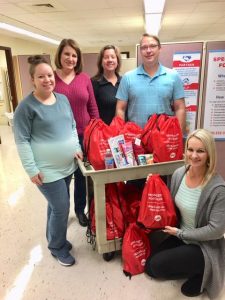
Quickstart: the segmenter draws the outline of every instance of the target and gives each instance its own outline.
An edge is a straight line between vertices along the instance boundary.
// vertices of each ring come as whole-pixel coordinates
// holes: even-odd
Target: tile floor
[[[189,299],[180,293],[180,288],[182,281],[163,281],[150,279],[144,274],[135,276],[130,280],[123,275],[120,252],[109,262],[105,262],[100,254],[92,250],[91,246],[87,244],[85,235],[86,229],[79,226],[78,222],[74,215],[72,201],[68,232],[68,238],[73,244],[72,254],[76,256],[77,264],[71,267],[63,267],[50,255],[45,238],[46,203],[43,197],[25,174],[19,161],[13,139],[12,128],[8,126],[0,126],[0,134],[2,141],[0,148],[0,300],[112,300],[116,299],[125,300],[175,300]],[[198,300],[205,300],[209,298],[205,295],[194,298]],[[225,299],[223,295],[220,300]]]

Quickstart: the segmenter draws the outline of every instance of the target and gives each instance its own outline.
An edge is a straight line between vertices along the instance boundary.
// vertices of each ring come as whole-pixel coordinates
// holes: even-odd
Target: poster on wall
[[[183,82],[185,95],[186,117],[186,133],[192,132],[196,128],[197,108],[199,88],[199,80],[201,60],[201,52],[176,52],[173,56],[173,68],[177,71],[181,78]]]
[[[208,129],[213,134],[215,139],[225,139],[225,49],[223,50],[213,50],[209,51],[208,62],[208,72],[206,86],[205,102],[204,123],[204,128]]]

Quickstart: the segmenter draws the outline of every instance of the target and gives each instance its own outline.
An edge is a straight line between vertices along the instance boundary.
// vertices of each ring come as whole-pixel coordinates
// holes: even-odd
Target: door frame
[[[8,72],[9,82],[11,92],[12,100],[11,98],[13,110],[14,112],[18,104],[18,100],[16,90],[15,80],[13,64],[13,60],[12,55],[11,48],[9,47],[0,46],[0,50],[6,51],[5,52],[6,60]]]

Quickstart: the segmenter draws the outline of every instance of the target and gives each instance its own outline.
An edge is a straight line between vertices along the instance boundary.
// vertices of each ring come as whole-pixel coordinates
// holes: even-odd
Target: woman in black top
[[[102,48],[99,54],[97,63],[98,71],[96,75],[92,79],[92,83],[96,100],[98,106],[100,117],[105,123],[109,125],[115,115],[115,112],[117,100],[115,97],[120,81],[121,77],[120,78],[119,72],[121,64],[121,60],[120,53],[118,48],[112,45],[107,45]]]

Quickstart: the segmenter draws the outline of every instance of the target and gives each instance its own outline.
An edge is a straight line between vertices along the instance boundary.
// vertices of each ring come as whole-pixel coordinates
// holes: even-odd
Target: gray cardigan
[[[221,176],[215,175],[207,184],[203,189],[198,203],[195,220],[195,229],[188,230],[186,229],[181,231],[180,236],[181,239],[196,241],[199,245],[203,253],[205,262],[205,266],[203,280],[201,289],[207,291],[210,299],[212,299],[218,296],[222,289],[224,284],[225,270],[225,241],[224,237],[225,229],[225,182]],[[186,170],[185,167],[181,167],[174,172],[171,183],[171,193],[174,199]]]

